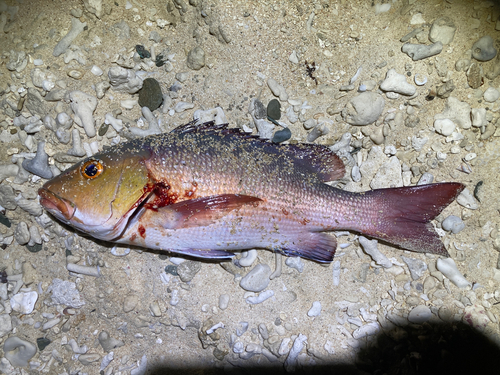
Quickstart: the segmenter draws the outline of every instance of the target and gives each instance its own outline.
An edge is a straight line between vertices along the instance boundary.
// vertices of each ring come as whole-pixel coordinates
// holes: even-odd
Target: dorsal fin
[[[241,140],[258,143],[266,151],[272,154],[276,154],[285,153],[298,168],[306,172],[316,175],[321,181],[325,182],[337,180],[343,177],[345,173],[345,168],[341,159],[328,148],[326,146],[315,144],[278,144],[243,131],[239,128],[228,128],[228,124],[216,124],[212,121],[197,125],[197,120],[180,126],[171,131],[171,133],[186,134],[186,133],[217,134],[223,136],[236,137]]]

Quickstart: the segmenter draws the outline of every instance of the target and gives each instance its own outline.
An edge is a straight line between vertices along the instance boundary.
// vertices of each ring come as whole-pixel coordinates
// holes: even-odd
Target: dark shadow
[[[371,337],[357,353],[355,363],[346,364],[316,360],[317,365],[297,368],[295,374],[332,374],[363,375],[367,374],[380,375],[447,375],[500,374],[500,347],[480,332],[461,322],[450,323],[410,325],[383,332]],[[154,375],[170,374],[175,375],[197,374],[201,375],[224,374],[266,374],[274,375],[287,373],[281,364],[271,364],[263,359],[269,365],[245,367],[245,361],[241,360],[238,364],[243,367],[230,367],[230,369],[202,368],[191,367],[187,362],[185,366],[148,366],[147,374]]]

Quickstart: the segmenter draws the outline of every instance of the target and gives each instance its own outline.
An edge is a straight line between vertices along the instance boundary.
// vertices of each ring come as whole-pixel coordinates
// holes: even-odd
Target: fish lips
[[[58,219],[68,224],[73,217],[76,211],[75,205],[71,202],[65,199],[60,197],[56,194],[47,189],[43,187],[39,189],[38,194],[40,198],[40,204],[48,211]]]

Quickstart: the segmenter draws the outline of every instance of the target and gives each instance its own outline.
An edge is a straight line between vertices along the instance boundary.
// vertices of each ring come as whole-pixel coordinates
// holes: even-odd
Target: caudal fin
[[[377,189],[366,193],[368,199],[373,199],[378,211],[378,220],[368,227],[363,229],[363,233],[401,247],[401,248],[417,252],[433,253],[440,255],[449,256],[442,242],[430,222],[461,193],[465,186],[459,183],[439,183],[435,184],[399,188]]]

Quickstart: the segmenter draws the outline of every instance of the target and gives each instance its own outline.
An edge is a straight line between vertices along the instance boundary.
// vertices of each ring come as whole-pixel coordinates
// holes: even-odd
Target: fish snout
[[[43,187],[39,189],[38,194],[40,198],[40,203],[43,207],[57,218],[68,223],[74,215],[76,210],[75,206],[72,202],[60,197]]]

